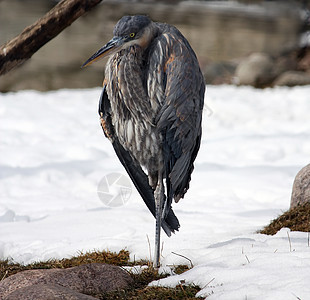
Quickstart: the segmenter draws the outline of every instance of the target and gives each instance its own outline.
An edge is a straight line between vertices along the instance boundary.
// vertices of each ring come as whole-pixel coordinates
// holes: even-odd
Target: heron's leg
[[[158,177],[157,185],[154,192],[155,201],[156,213],[156,220],[155,241],[155,252],[153,265],[156,269],[160,267],[160,237],[161,229],[162,215],[162,211],[164,199],[164,191],[163,178],[162,174],[159,174]]]

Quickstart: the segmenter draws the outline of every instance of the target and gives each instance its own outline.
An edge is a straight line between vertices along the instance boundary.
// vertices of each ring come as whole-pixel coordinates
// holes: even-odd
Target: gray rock
[[[310,76],[309,74],[305,72],[295,71],[287,71],[282,74],[275,80],[273,85],[276,86],[287,86],[306,85],[310,84]]]
[[[125,271],[119,267],[111,265],[105,264],[94,263],[66,269],[30,270],[18,273],[7,278],[0,282],[0,299],[7,296],[16,290],[19,289],[36,284],[46,284],[57,285],[68,288],[74,291],[85,294],[94,295],[103,293],[114,290],[127,288],[133,281],[130,275]]]
[[[209,84],[215,84],[213,85],[222,84],[230,84],[232,83],[237,64],[233,62],[214,62],[216,63],[211,63],[206,66],[203,71],[203,74],[205,78],[206,83]]]
[[[236,70],[236,76],[237,80],[240,85],[250,85],[256,87],[263,87],[271,84],[275,76],[273,71],[274,67],[274,62],[271,57],[266,54],[262,53],[254,53],[248,57],[241,62],[238,66]]]
[[[304,71],[309,71],[310,69],[310,46],[302,48],[301,48],[298,54],[299,61],[298,62],[298,69]]]
[[[284,52],[286,53],[281,54],[275,58],[275,65],[273,70],[276,77],[287,71],[297,70],[298,68],[297,60],[298,50],[294,49],[293,49],[289,51]]]
[[[7,297],[3,298],[3,300],[60,300],[96,300],[97,298],[80,293],[79,293],[68,288],[63,287],[59,285],[43,284],[35,284],[33,285],[27,286],[23,288],[18,289],[8,295]]]
[[[306,204],[304,203],[310,202],[310,164],[308,164],[308,165],[301,169],[297,174],[295,178],[292,191],[290,208],[293,208],[299,205]]]
[[[57,272],[61,269],[46,269],[42,270],[29,270],[17,273],[17,274],[12,275],[1,281],[0,280],[0,299],[2,299],[1,297],[4,297],[8,295],[18,289],[26,287],[37,283],[45,276],[46,276],[51,273]]]

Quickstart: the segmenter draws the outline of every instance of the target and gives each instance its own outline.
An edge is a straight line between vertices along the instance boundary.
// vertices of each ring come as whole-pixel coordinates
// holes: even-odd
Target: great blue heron
[[[205,88],[204,80],[195,54],[188,42],[176,27],[166,24],[153,22],[149,17],[140,15],[122,17],[116,25],[113,32],[114,37],[84,63],[83,67],[102,57],[110,55],[105,71],[105,78],[99,104],[99,113],[102,127],[106,137],[110,140],[119,159],[125,168],[148,208],[156,219],[155,246],[154,267],[160,267],[160,232],[161,226],[168,236],[180,227],[179,222],[172,209],[171,205],[173,198],[177,203],[188,190],[194,161],[200,146],[201,136],[201,125]],[[147,171],[147,176],[142,168]]]

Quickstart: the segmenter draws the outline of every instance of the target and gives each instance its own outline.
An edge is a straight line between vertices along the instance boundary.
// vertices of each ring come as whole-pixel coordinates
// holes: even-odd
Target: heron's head
[[[105,45],[89,58],[81,67],[84,67],[99,59],[109,55],[115,54],[116,52],[120,51],[125,48],[129,47],[136,44],[143,48],[147,47],[151,40],[153,31],[152,22],[150,18],[146,16],[140,15],[133,16],[125,16],[120,19],[116,25],[113,32],[114,37]]]

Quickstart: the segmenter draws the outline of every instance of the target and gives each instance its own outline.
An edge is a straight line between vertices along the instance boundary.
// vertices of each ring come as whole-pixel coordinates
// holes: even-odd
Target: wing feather
[[[159,35],[151,50],[149,61],[149,75],[148,82],[150,86],[154,85],[162,87],[162,91],[161,96],[158,92],[148,91],[151,101],[159,103],[161,107],[156,120],[158,129],[162,136],[167,190],[168,194],[168,207],[170,207],[173,197],[176,202],[183,197],[189,187],[192,172],[194,168],[193,164],[200,146],[201,136],[201,125],[205,88],[204,80],[198,64],[196,56],[186,39],[183,36],[175,27],[169,25],[169,30]],[[154,77],[154,69],[158,73]]]

